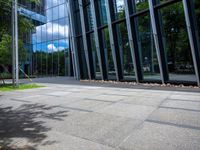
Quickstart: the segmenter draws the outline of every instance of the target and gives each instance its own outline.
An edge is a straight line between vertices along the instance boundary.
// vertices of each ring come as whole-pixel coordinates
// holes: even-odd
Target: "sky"
[[[45,8],[46,16],[46,23],[36,27],[35,32],[32,36],[33,49],[34,51],[39,50],[51,52],[54,52],[59,50],[63,50],[69,47],[68,32],[69,34],[69,23],[67,13],[67,9],[66,0],[46,0],[46,10]]]

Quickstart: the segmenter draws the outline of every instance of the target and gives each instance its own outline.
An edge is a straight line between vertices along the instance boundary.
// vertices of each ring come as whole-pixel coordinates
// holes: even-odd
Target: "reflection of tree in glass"
[[[11,72],[12,56],[11,54],[12,50],[12,46],[11,48],[12,43],[12,39],[11,32],[12,34],[11,27],[11,13],[12,1],[10,0],[8,1],[0,1],[0,43],[0,66],[4,72]],[[33,25],[31,22],[31,21],[24,17],[19,15],[18,17],[19,27],[19,59],[20,63],[23,63],[26,59],[27,51],[24,44],[25,42],[25,38],[23,38],[28,36],[26,36],[33,27]],[[34,2],[38,2],[38,0],[30,0],[28,1]]]
[[[169,62],[171,66],[170,69],[169,67],[170,71],[174,71],[178,72],[182,70],[183,72],[186,68],[184,67],[189,64],[192,66],[192,60],[190,50],[189,42],[187,32],[184,15],[183,6],[181,2],[180,2],[169,6],[162,9],[161,8],[161,12],[163,24],[164,37],[166,38],[166,49],[168,60],[168,64]],[[194,69],[192,67],[190,71]]]

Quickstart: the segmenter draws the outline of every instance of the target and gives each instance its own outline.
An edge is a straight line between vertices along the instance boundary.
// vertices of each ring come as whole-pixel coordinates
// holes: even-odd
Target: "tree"
[[[0,68],[2,68],[3,72],[9,72],[9,67],[11,67],[12,61],[12,39],[11,32],[12,34],[11,24],[12,20],[11,16],[12,10],[12,0],[6,0],[8,1],[0,0],[0,8]],[[26,51],[23,40],[23,36],[27,34],[29,34],[30,29],[34,28],[32,23],[29,19],[19,15],[18,20],[19,18],[19,38],[18,42],[19,46],[19,55],[20,61],[24,61],[26,55]],[[39,4],[40,0],[25,0],[28,2]],[[0,77],[3,78],[5,77]]]

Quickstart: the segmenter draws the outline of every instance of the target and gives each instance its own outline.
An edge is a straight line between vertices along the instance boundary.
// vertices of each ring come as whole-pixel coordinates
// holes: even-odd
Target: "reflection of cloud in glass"
[[[54,44],[50,44],[46,47],[48,47],[48,51],[51,51],[49,52],[53,51],[57,51],[57,49]]]
[[[43,52],[43,50],[51,52],[54,51],[63,50],[67,48],[68,48],[69,44],[68,37],[69,28],[68,23],[69,25],[68,18],[66,15],[66,0],[46,0],[46,5],[47,9],[46,11],[47,23],[36,27],[36,31],[33,35],[32,33],[32,41],[33,45],[37,43],[37,46],[33,46],[33,49],[34,51],[39,50],[38,47],[42,47],[40,48]],[[43,42],[43,45],[39,43]],[[58,40],[61,39],[63,40]]]

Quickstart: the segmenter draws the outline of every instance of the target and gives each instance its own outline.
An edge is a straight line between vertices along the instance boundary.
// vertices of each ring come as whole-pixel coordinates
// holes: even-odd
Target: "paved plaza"
[[[0,146],[16,149],[33,150],[200,150],[200,93],[197,89],[195,92],[189,91],[143,89],[141,88],[125,88],[105,86],[78,84],[78,81],[72,81],[73,79],[64,84],[48,83],[39,83],[46,86],[42,88],[25,90],[21,91],[4,92],[0,93]]]

